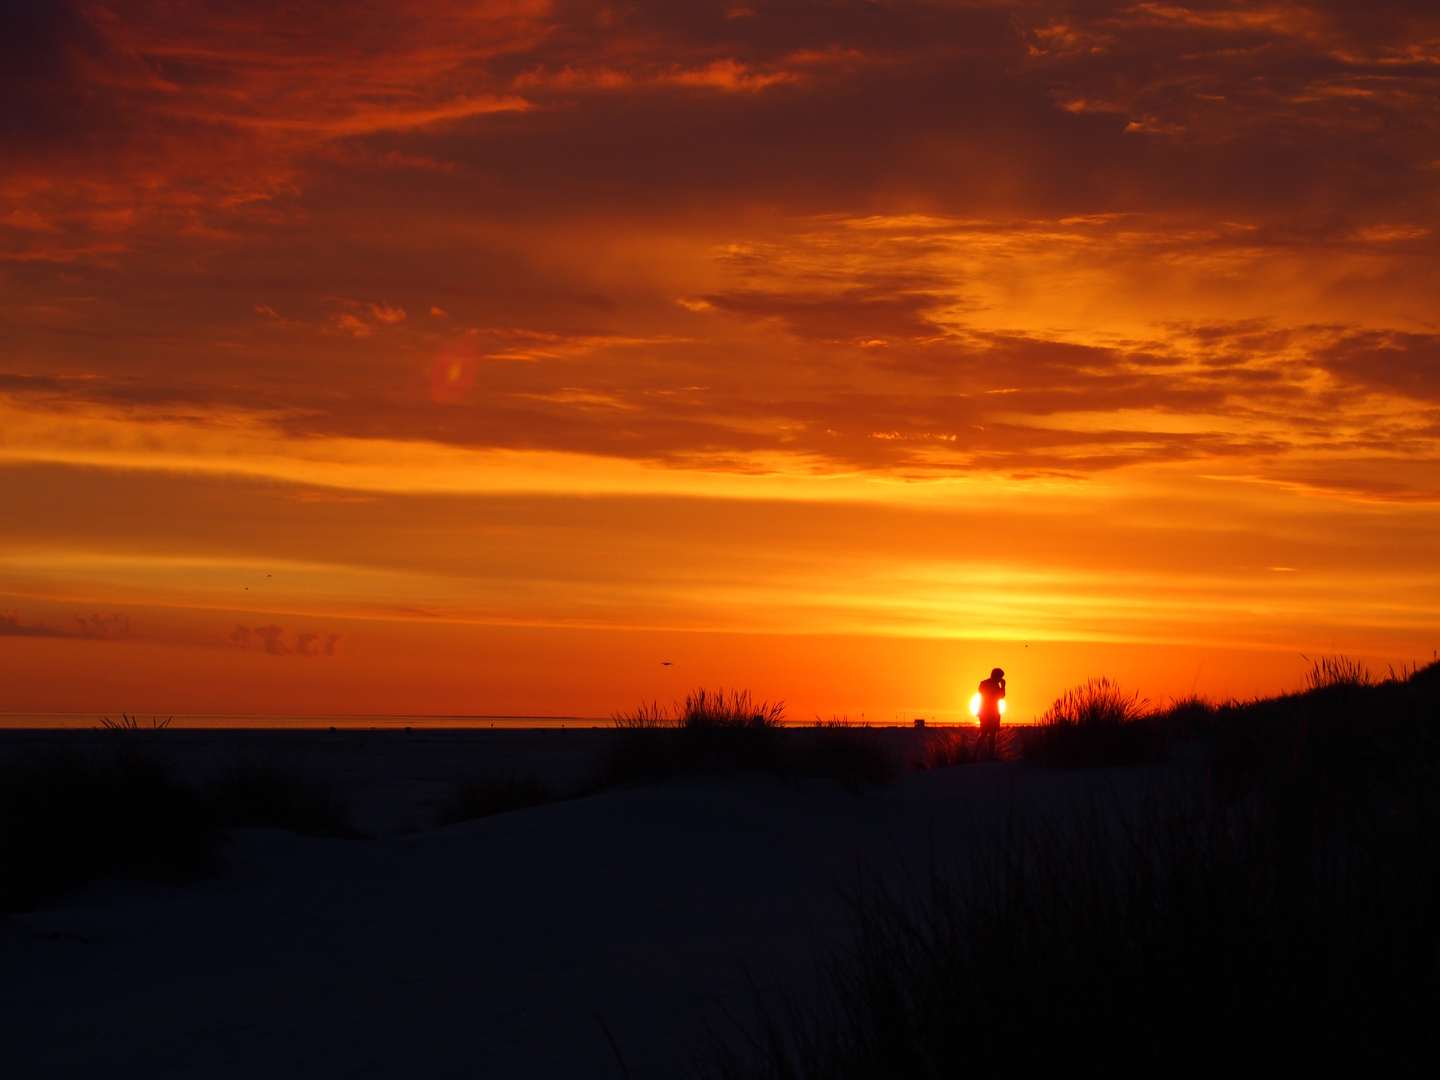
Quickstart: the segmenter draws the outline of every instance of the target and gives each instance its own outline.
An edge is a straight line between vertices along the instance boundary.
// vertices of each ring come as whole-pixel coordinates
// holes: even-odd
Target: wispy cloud
[[[73,614],[69,626],[53,627],[41,621],[27,623],[15,609],[0,610],[0,636],[58,638],[103,639],[115,640],[132,638],[130,617],[123,613],[104,614],[94,613],[89,615]]]
[[[254,627],[237,624],[224,637],[229,644],[242,651],[255,649],[271,656],[291,655],[300,657],[333,656],[343,635],[334,632],[324,633],[311,631],[297,632],[289,637],[284,627],[271,623]]]
[[[0,636],[27,637],[62,637],[75,635],[37,623],[33,624],[25,623],[16,611],[12,610],[0,611]]]

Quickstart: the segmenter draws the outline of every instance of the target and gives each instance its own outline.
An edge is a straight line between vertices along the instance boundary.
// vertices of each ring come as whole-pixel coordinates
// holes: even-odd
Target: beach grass
[[[1181,710],[1212,756],[1204,786],[1123,805],[1099,796],[1045,822],[1011,817],[954,863],[932,865],[903,883],[865,875],[848,891],[851,937],[818,956],[819,995],[755,986],[753,1014],[713,1035],[697,1062],[697,1074],[725,1080],[1091,1074],[1143,1076],[1352,1075],[1431,1076],[1440,1071],[1440,919],[1440,676],[1430,669],[1379,683],[1333,665],[1318,670],[1306,691],[1278,698]],[[1122,695],[1110,723],[1132,723],[1134,712]]]
[[[202,792],[184,783],[152,759],[129,745],[102,752],[57,751],[0,768],[0,911],[24,910],[101,877],[116,876],[149,881],[171,881],[207,873],[215,868],[222,836],[220,818]]]
[[[438,808],[438,823],[445,825],[501,814],[559,801],[570,794],[559,790],[533,773],[517,770],[487,770],[478,773],[459,776],[452,783],[450,795]]]
[[[951,726],[926,729],[923,739],[907,764],[912,771],[925,771],[992,761],[1014,760],[1023,754],[1024,732],[1013,725],[1003,727],[997,732],[993,747],[987,748],[980,742],[980,732],[978,726]]]
[[[843,719],[832,719],[809,727],[788,729],[786,753],[777,770],[783,774],[834,779],[848,790],[858,791],[867,786],[882,784],[895,774],[897,767],[879,732],[865,725],[854,725]]]
[[[1156,751],[1155,724],[1148,710],[1149,702],[1140,698],[1138,692],[1127,693],[1116,683],[1105,677],[1091,679],[1061,695],[1026,734],[1022,752],[1026,758],[1072,768],[1139,764],[1151,758]]]
[[[149,882],[175,882],[211,874],[220,867],[226,828],[269,825],[309,836],[359,838],[342,800],[323,782],[268,763],[241,762],[200,784],[187,783],[163,762],[155,736],[165,725],[107,724],[116,735],[106,746],[62,747],[0,766],[0,913],[34,909],[97,880],[110,877]]]
[[[837,719],[805,727],[786,727],[783,702],[757,701],[747,690],[711,691],[701,687],[668,709],[653,702],[612,718],[614,736],[602,774],[604,786],[659,780],[679,774],[754,771],[783,775],[831,778],[852,789],[883,781],[895,772],[895,765],[878,735],[867,727]]]
[[[304,775],[271,762],[259,761],[241,761],[224,770],[203,784],[202,791],[223,827],[267,826],[285,829],[301,835],[359,839],[363,835],[351,822],[348,806],[331,785],[315,777]]]

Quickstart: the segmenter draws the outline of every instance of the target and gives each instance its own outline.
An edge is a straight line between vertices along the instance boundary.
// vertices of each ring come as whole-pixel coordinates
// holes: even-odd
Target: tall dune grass
[[[1148,699],[1140,699],[1138,692],[1127,693],[1116,683],[1105,677],[1089,679],[1080,686],[1067,691],[1053,703],[1026,737],[1024,751],[1026,757],[1070,767],[1135,764],[1150,759],[1154,748],[1153,728],[1147,715]]]
[[[1014,726],[1002,726],[990,751],[985,754],[978,727],[969,726],[926,729],[923,740],[909,763],[910,768],[922,771],[974,764],[989,760],[1003,761],[1013,759],[1020,755],[1024,739]]]
[[[1374,685],[1375,680],[1369,670],[1360,662],[1344,656],[1323,656],[1311,662],[1311,668],[1306,677],[1306,688],[1313,690],[1322,690],[1334,687],[1362,687]]]
[[[711,691],[701,687],[668,709],[652,703],[613,718],[614,738],[604,772],[604,783],[609,785],[664,778],[679,773],[745,770],[833,778],[852,788],[882,780],[894,771],[894,765],[874,731],[839,720],[804,728],[785,728],[783,702],[757,701],[747,690]]]
[[[516,770],[488,770],[456,777],[448,798],[439,807],[439,824],[446,825],[501,814],[559,801],[567,795],[533,773]]]
[[[39,907],[97,879],[112,877],[155,882],[178,881],[211,873],[219,867],[226,828],[266,824],[307,835],[359,837],[342,800],[325,783],[267,763],[241,763],[197,786],[183,781],[156,755],[154,738],[164,725],[114,724],[117,737],[109,745],[82,750],[66,747],[0,766],[0,913]]]
[[[843,719],[817,723],[814,727],[798,728],[786,731],[787,751],[777,771],[790,774],[834,779],[848,790],[859,791],[867,785],[882,784],[896,772],[897,764],[891,757],[879,733],[864,725],[854,725]]]
[[[330,785],[314,777],[301,774],[272,762],[242,761],[231,766],[203,784],[202,792],[225,827],[267,826],[285,829],[301,835],[358,838],[364,835],[351,824],[348,806]]]
[[[108,754],[53,753],[0,769],[0,911],[22,910],[100,877],[112,875],[150,881],[175,880],[208,872],[216,866],[221,834],[221,820],[201,792],[183,783],[157,763],[127,748]]]
[[[755,995],[755,1014],[715,1038],[696,1067],[702,1077],[779,1080],[1097,1074],[1129,1076],[1316,1075],[1434,1076],[1440,1069],[1440,819],[1440,677],[1424,669],[1402,682],[1325,678],[1303,693],[1213,708],[1193,701],[1184,710],[1213,755],[1208,784],[1199,791],[1145,801],[1141,810],[1101,802],[1046,824],[1018,820],[996,840],[897,889],[871,877],[849,893],[853,933],[847,945],[821,953],[819,995]]]

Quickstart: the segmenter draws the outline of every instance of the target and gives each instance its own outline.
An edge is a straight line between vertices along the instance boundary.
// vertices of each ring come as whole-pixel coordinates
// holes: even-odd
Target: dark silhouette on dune
[[[590,793],[588,789],[583,788],[567,793],[557,789],[532,772],[485,770],[478,774],[458,776],[454,782],[449,798],[440,805],[438,816],[440,824],[449,824],[516,811]]]
[[[1321,660],[1301,693],[1216,705],[1194,697],[1153,712],[1108,680],[1094,680],[1062,696],[1035,730],[1042,761],[1072,768],[1136,764],[1177,743],[1201,769],[1157,772],[1142,801],[1125,805],[1103,777],[1087,799],[1070,798],[1046,817],[1009,815],[953,823],[975,839],[954,858],[905,879],[861,873],[849,890],[851,937],[819,953],[818,982],[797,993],[756,985],[753,1018],[715,1036],[696,1070],[710,1080],[866,1080],[873,1077],[1109,1075],[1123,1076],[1438,1075],[1440,1067],[1440,920],[1440,664],[1380,681],[1352,661]]]
[[[268,826],[310,836],[357,838],[363,835],[350,822],[346,803],[323,781],[264,762],[239,762],[198,785],[184,781],[153,749],[167,728],[162,722],[146,729],[127,716],[124,723],[107,722],[108,745],[62,745],[28,758],[0,763],[0,915],[43,907],[68,892],[103,877],[171,883],[217,871],[226,828]]]

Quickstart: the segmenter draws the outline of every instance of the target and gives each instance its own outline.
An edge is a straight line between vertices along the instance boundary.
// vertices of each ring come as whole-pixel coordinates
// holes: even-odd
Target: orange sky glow
[[[1344,652],[1383,670],[1433,658],[1440,635],[1440,19],[1433,0],[666,3],[418,0],[339,3],[77,2],[6,5],[0,33],[0,712],[536,714],[598,716],[709,684],[787,700],[791,719],[957,720],[992,665],[1011,674],[1011,720],[1028,720],[1068,685],[1104,673],[1150,697],[1250,695],[1298,686],[1308,657]]]

